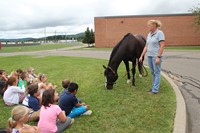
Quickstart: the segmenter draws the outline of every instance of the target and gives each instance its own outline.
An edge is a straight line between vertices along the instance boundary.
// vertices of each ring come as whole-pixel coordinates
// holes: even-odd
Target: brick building
[[[164,31],[166,38],[166,45],[169,46],[188,46],[190,45],[195,46],[200,45],[200,26],[196,25],[195,22],[195,18],[196,17],[191,14],[165,14],[161,15],[144,15],[126,16],[122,16],[100,17],[96,17],[94,18],[95,28],[95,47],[112,47],[116,45],[123,37],[125,34],[129,33],[136,34],[140,34],[146,37],[149,31],[148,32],[147,25],[147,21],[151,19],[155,19],[161,21],[163,25],[161,29]]]

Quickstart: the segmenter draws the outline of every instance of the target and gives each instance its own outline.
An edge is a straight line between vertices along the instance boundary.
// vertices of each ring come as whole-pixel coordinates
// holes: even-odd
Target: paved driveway
[[[200,131],[200,51],[165,51],[164,56],[165,54],[165,59],[163,63],[162,68],[166,70],[171,71],[178,78],[175,78],[175,82],[179,87],[185,100],[187,111],[187,132],[190,133],[199,133]]]
[[[164,60],[162,66],[163,69],[169,72],[170,70],[171,74],[169,75],[173,75],[176,77],[174,81],[179,87],[184,97],[186,103],[187,111],[187,124],[188,122],[187,131],[189,133],[199,133],[200,131],[200,69],[199,71],[200,63],[200,51],[165,51],[164,54]],[[104,51],[78,50],[73,50],[69,48],[63,48],[65,49],[51,50],[44,51],[30,52],[4,53],[0,53],[0,56],[4,56],[23,55],[32,55],[41,57],[42,56],[52,56],[57,55],[70,56],[89,57],[94,58],[109,59],[110,53],[112,52],[108,51]],[[145,64],[147,64],[146,60],[145,59]],[[181,83],[183,82],[184,84]]]

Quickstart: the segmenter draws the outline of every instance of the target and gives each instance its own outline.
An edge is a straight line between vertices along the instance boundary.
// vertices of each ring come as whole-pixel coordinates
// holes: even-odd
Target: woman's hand
[[[160,58],[157,57],[155,63],[155,64],[159,64],[160,62]]]
[[[143,59],[142,56],[140,56],[139,61],[140,62],[142,62]]]

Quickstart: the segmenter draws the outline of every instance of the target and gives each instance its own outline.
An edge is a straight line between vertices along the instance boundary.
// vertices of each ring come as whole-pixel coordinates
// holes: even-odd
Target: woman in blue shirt
[[[148,62],[152,76],[152,86],[150,90],[149,91],[150,94],[157,94],[159,90],[160,84],[160,72],[161,68],[162,56],[165,44],[165,37],[164,33],[160,29],[162,25],[160,21],[156,20],[150,20],[147,22],[147,26],[150,31],[147,37],[147,41],[142,53],[139,59],[140,63],[142,60],[142,59],[145,55],[147,52]]]

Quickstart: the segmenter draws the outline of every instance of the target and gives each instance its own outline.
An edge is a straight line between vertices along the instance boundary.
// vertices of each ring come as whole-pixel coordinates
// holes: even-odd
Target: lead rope
[[[148,76],[148,72],[144,65],[142,65],[142,77],[147,77]],[[129,72],[135,67],[137,67],[135,66],[139,63],[136,63],[134,67],[124,74],[123,76],[118,79],[119,80],[113,83],[116,84],[116,82],[117,82],[123,79],[128,73]],[[143,71],[143,69],[145,71],[145,75]]]

